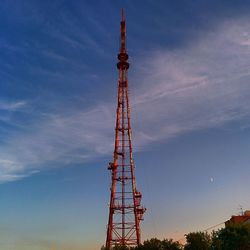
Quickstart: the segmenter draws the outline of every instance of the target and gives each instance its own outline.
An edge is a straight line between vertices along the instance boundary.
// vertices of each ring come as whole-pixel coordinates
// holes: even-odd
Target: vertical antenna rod
[[[130,108],[128,90],[127,70],[129,69],[128,56],[126,49],[126,27],[124,13],[122,9],[122,19],[120,23],[120,50],[118,56],[118,60],[117,67],[119,72],[118,87],[118,96],[116,116],[115,141],[115,146],[113,156],[113,161],[109,163],[108,169],[111,171],[111,181],[109,211],[109,216],[107,230],[106,247],[109,249],[116,245],[129,246],[135,246],[140,244],[141,240],[140,227],[140,223],[143,219],[143,215],[146,210],[144,207],[141,207],[141,202],[142,194],[136,189],[135,170],[132,154],[132,143],[131,136],[132,132],[131,127]]]

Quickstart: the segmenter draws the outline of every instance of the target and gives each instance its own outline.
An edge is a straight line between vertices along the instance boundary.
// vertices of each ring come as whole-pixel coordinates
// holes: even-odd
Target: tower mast
[[[118,60],[117,67],[119,72],[118,83],[118,96],[116,116],[115,141],[115,146],[113,156],[113,161],[109,163],[108,169],[111,171],[111,189],[109,208],[109,217],[107,230],[106,247],[110,248],[115,245],[132,246],[140,245],[141,240],[140,227],[140,223],[143,218],[143,215],[146,209],[140,205],[142,196],[140,192],[136,189],[135,172],[135,168],[132,155],[132,151],[130,107],[129,101],[127,72],[129,68],[128,55],[126,49],[126,27],[124,13],[122,9],[122,19],[120,23],[120,50],[118,54]]]

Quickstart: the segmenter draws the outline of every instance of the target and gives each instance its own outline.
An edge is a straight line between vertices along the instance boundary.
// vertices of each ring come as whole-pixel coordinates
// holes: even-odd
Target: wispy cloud
[[[14,111],[19,110],[27,105],[27,102],[25,101],[20,101],[10,102],[2,100],[0,100],[0,110],[10,111]]]
[[[227,122],[246,118],[250,113],[250,89],[248,67],[249,69],[250,47],[245,46],[248,39],[246,33],[249,29],[247,18],[235,21],[222,23],[218,29],[212,32],[204,34],[204,38],[197,43],[183,49],[172,51],[158,51],[153,54],[148,54],[148,60],[143,64],[143,68],[138,69],[140,75],[136,81],[139,86],[134,91],[133,97],[136,116],[141,117],[137,121],[138,129],[156,140],[160,140],[189,131],[208,128],[222,125]]]
[[[248,19],[239,19],[232,22],[223,22],[217,29],[204,34],[203,38],[187,47],[172,51],[165,50],[148,52],[140,63],[133,63],[141,66],[136,69],[136,75],[131,79],[132,97],[132,110],[135,150],[142,150],[153,143],[192,131],[221,126],[228,122],[241,120],[245,124],[244,119],[250,115],[250,77],[248,71],[250,64],[250,46],[248,46],[250,25]],[[100,103],[96,106],[85,110],[74,110],[70,113],[45,114],[37,121],[29,125],[28,132],[16,134],[9,138],[7,142],[0,146],[0,165],[1,181],[7,181],[14,180],[32,174],[34,170],[39,170],[45,167],[81,163],[112,152],[113,142],[115,103]],[[24,102],[10,104],[6,104],[1,107],[12,110],[21,108]]]
[[[22,100],[23,101],[12,101],[0,100],[0,121],[8,123],[10,123],[13,122],[13,123],[10,125],[14,125],[13,119],[12,121],[12,116],[15,112],[20,111],[24,111],[28,106],[27,102]]]
[[[2,176],[6,179],[11,177],[15,178],[14,173],[18,173],[18,178],[27,173],[31,174],[34,169],[41,168],[45,165],[51,166],[52,164],[61,165],[72,163],[79,163],[105,154],[111,150],[112,140],[108,139],[112,136],[112,127],[113,115],[108,107],[101,105],[91,110],[83,112],[79,111],[67,116],[61,115],[45,115],[38,123],[31,126],[28,134],[24,134],[16,135],[9,139],[8,143],[0,147],[0,170],[2,170]]]
[[[38,170],[29,170],[27,171],[24,165],[14,161],[8,160],[2,160],[1,158],[0,163],[0,183],[4,183],[5,182],[18,180],[22,178],[26,177],[32,174],[39,172]]]
[[[95,22],[90,18],[86,17],[84,21],[85,25],[82,24],[72,13],[68,12],[61,12],[58,16],[59,20],[57,24],[47,23],[45,32],[51,37],[75,49],[85,51],[92,50],[100,54],[105,54],[105,50],[102,48],[102,44],[100,42],[96,37],[94,30],[98,27],[99,31],[102,30],[102,36],[105,37],[107,32],[105,34],[103,25],[95,20]],[[95,27],[95,29],[86,29],[87,23],[92,26],[93,24]],[[87,15],[83,14],[83,18]]]

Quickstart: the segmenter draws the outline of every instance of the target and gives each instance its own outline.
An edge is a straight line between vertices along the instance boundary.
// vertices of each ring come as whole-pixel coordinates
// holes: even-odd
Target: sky
[[[107,224],[110,180],[107,164],[112,158],[114,136],[117,82],[116,59],[119,47],[119,30],[122,6],[125,12],[127,28],[127,46],[130,59],[129,80],[132,117],[134,159],[136,166],[137,185],[143,196],[143,203],[147,209],[142,227],[143,240],[154,237],[182,240],[185,234],[191,231],[199,231],[224,222],[232,216],[250,208],[249,186],[250,170],[250,26],[250,2],[242,0],[204,0],[182,1],[159,0],[115,1],[25,0],[1,0],[0,17],[0,209],[0,248],[6,250],[47,250],[51,249],[72,250],[97,250],[104,244]]]

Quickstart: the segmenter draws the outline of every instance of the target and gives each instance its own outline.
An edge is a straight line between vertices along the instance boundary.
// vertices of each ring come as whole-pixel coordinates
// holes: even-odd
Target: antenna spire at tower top
[[[122,7],[122,19],[120,25],[121,25],[120,28],[120,33],[121,31],[120,38],[120,53],[126,53],[126,28],[125,19],[124,10]]]

